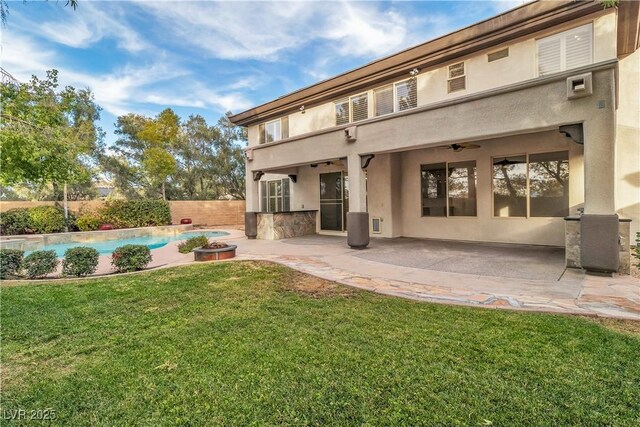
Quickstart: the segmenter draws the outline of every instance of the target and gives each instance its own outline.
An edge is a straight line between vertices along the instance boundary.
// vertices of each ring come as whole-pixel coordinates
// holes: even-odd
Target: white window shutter
[[[538,71],[540,76],[555,73],[561,71],[561,38],[558,34],[554,36],[548,37],[537,41],[538,61]]]
[[[592,25],[590,24],[567,31],[564,35],[566,46],[566,65],[565,69],[577,68],[592,63]]]
[[[352,111],[352,121],[355,122],[362,120],[368,119],[368,94],[365,93],[360,95],[354,96],[350,98],[350,107]]]
[[[388,114],[393,113],[394,109],[393,90],[392,84],[375,90],[374,92],[375,112],[375,116],[379,116]]]
[[[337,126],[349,123],[349,101],[345,99],[346,100],[339,101],[335,103],[335,108],[336,126]]]
[[[417,107],[417,80],[415,77],[408,80],[396,84],[396,111],[401,111]]]

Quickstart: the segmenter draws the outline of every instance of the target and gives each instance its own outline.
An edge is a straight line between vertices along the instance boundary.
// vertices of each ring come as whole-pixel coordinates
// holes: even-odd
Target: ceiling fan
[[[509,160],[506,156],[503,160],[499,161],[494,161],[492,165],[507,166],[515,164],[519,164],[523,163],[522,161],[514,160]]]
[[[454,151],[455,152],[459,152],[465,149],[475,149],[480,148],[480,146],[476,144],[464,143],[452,143],[454,144],[445,145],[437,147],[438,148],[449,149]]]

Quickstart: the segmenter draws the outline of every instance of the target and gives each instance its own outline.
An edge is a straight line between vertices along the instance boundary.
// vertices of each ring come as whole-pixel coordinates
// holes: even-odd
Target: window
[[[380,116],[417,107],[417,81],[415,77],[404,81],[384,86],[374,90],[374,106],[375,116]]]
[[[448,79],[447,83],[448,89],[448,93],[466,89],[466,84],[465,65],[464,61],[459,63],[450,65],[448,68]]]
[[[335,103],[336,122],[336,126],[346,124],[348,124],[350,120],[349,105],[349,99],[345,99]]]
[[[394,112],[394,94],[392,85],[388,85],[374,90],[375,116],[379,116],[389,114]]]
[[[541,76],[563,71],[579,67],[593,63],[593,48],[592,23],[585,25],[537,40],[538,74]]]
[[[350,98],[350,106],[352,113],[352,122],[355,122],[367,119],[368,117],[368,93],[357,95]]]
[[[290,211],[290,187],[289,178],[266,181],[260,181],[261,211],[264,212],[277,212]]]
[[[487,56],[488,62],[492,62],[505,58],[509,56],[509,47],[502,49],[488,54]]]
[[[288,138],[289,136],[288,116],[278,119],[259,125],[259,143],[262,144],[277,141],[281,139]]]
[[[476,200],[476,161],[465,161],[467,162],[442,163],[421,166],[422,202],[422,216],[473,216],[477,215]]]
[[[569,173],[568,152],[554,152],[556,153],[533,154],[529,156],[529,171],[530,217],[563,217],[569,215],[569,184],[568,177]]]
[[[467,162],[448,163],[448,208],[449,216],[477,216],[476,186],[476,161],[465,161]]]
[[[413,108],[417,106],[417,78],[411,78],[409,79],[395,84],[396,100],[395,105],[396,111],[402,111]]]
[[[493,159],[493,194],[494,216],[501,217],[563,217],[569,214],[569,182],[568,151],[548,153],[501,157]]]

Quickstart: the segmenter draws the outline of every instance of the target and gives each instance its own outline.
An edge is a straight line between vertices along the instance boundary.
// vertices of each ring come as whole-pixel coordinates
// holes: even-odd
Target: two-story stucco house
[[[634,234],[640,222],[639,43],[640,3],[624,0],[615,8],[605,8],[596,1],[534,1],[463,29],[381,59],[232,116],[231,122],[248,127],[249,143],[246,153],[247,236],[270,239],[309,233],[345,234],[350,247],[366,247],[371,235],[389,238],[402,236],[434,239],[567,246],[567,265],[602,271],[617,271],[620,249],[628,251],[630,226]]]

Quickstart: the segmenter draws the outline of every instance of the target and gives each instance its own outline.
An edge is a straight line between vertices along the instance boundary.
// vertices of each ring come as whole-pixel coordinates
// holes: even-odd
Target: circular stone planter
[[[229,245],[222,248],[211,249],[197,248],[193,249],[195,261],[206,261],[223,260],[233,258],[236,256],[236,245]]]

